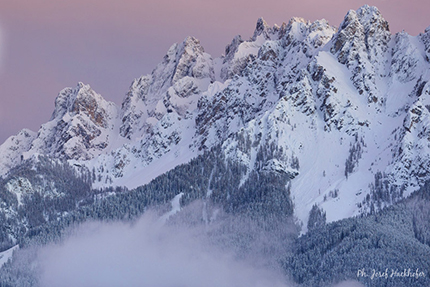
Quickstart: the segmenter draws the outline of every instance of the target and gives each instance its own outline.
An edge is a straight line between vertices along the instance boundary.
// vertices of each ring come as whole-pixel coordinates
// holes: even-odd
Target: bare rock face
[[[80,83],[74,88],[66,88],[58,95],[51,120],[40,128],[37,134],[24,131],[0,146],[0,167],[5,170],[18,164],[21,157],[25,159],[38,153],[94,168],[99,186],[120,184],[136,186],[216,146],[225,154],[226,158],[240,164],[242,180],[253,171],[287,173],[292,181],[291,191],[298,219],[306,222],[310,207],[316,203],[324,209],[340,205],[347,206],[342,214],[328,211],[327,218],[332,220],[366,211],[365,199],[376,176],[384,175],[384,184],[408,194],[429,178],[430,164],[429,154],[430,108],[430,28],[415,38],[403,32],[391,35],[388,24],[377,8],[365,5],[356,11],[349,11],[338,29],[324,20],[310,22],[300,18],[294,18],[279,26],[270,26],[261,18],[257,21],[253,35],[247,40],[237,35],[225,49],[225,55],[215,59],[205,52],[199,41],[191,36],[172,46],[150,75],[139,77],[132,82],[120,108],[106,101],[88,86]],[[340,198],[334,199],[332,194],[340,194]],[[391,197],[398,200],[400,192]]]
[[[93,124],[100,127],[107,128],[110,116],[106,109],[111,104],[106,102],[103,98],[92,90],[89,85],[85,85],[80,82],[76,88],[67,88],[61,91],[55,101],[55,109],[52,116],[52,119],[64,117],[65,113],[71,116],[82,115],[86,115]]]
[[[214,74],[213,61],[210,55],[206,53],[198,40],[192,37],[187,37],[181,44],[173,44],[161,62],[151,74],[134,80],[122,104],[122,124],[120,127],[120,135],[129,139],[139,137],[151,130],[155,123],[159,121],[165,114],[175,110],[180,114],[184,115],[184,110],[190,109],[189,105],[193,106],[194,100],[192,96],[200,93],[200,86],[206,88],[209,83],[214,81]],[[177,97],[191,99],[180,106],[175,98]]]
[[[234,75],[239,73],[242,68],[246,65],[246,60],[240,59],[235,59],[236,52],[237,52],[240,45],[240,44],[244,42],[239,34],[233,38],[233,39],[230,44],[226,46],[225,50],[225,54],[223,58],[223,63],[224,65],[221,71],[221,76],[222,80],[226,80]],[[235,65],[231,64],[235,62]]]
[[[130,89],[122,103],[122,124],[120,128],[120,135],[130,139],[133,134],[138,130],[143,129],[140,122],[142,118],[147,116],[146,112],[145,107],[147,100],[148,93],[152,82],[152,76],[142,76],[131,83]]]
[[[389,41],[391,37],[388,23],[382,16],[377,8],[365,5],[356,11],[350,10],[341,24],[338,32],[334,37],[333,47],[331,49],[332,53],[337,54],[339,62],[346,64],[351,60],[353,60],[357,53],[364,52],[368,54],[370,61],[371,59],[379,56],[379,50],[383,50],[387,48],[385,46]]]
[[[425,82],[417,89],[418,97],[415,101],[409,108],[404,118],[402,128],[397,131],[399,140],[394,146],[393,151],[394,163],[392,167],[392,175],[396,175],[395,181],[400,182],[408,182],[417,185],[422,185],[427,179],[430,169],[430,82]]]
[[[339,62],[347,66],[352,73],[354,86],[358,89],[359,93],[367,96],[368,102],[378,103],[377,90],[378,90],[375,75],[384,75],[384,69],[387,49],[391,36],[388,23],[382,16],[377,8],[365,5],[356,11],[352,10],[348,12],[340,26],[338,33],[333,37],[333,45],[331,48],[331,52],[336,55]]]
[[[104,150],[109,144],[109,135],[114,127],[118,111],[116,105],[106,101],[98,94],[93,91],[89,86],[79,82],[76,88],[66,88],[61,91],[55,101],[55,109],[50,121],[42,126],[38,133],[37,137],[34,141],[30,150],[42,150],[49,155],[64,159],[87,160],[92,158]]]
[[[270,39],[270,34],[272,34],[275,30],[276,29],[272,29],[263,18],[259,18],[257,22],[256,26],[252,39],[254,41],[256,40],[258,36],[263,35],[264,38],[266,39]]]
[[[175,50],[175,61],[176,65],[172,80],[173,85],[179,80],[187,76],[192,77],[197,79],[208,78],[214,79],[214,74],[213,67],[211,61],[211,57],[207,54],[205,54],[204,50],[200,43],[196,38],[192,37],[187,37],[184,42],[177,46]]]

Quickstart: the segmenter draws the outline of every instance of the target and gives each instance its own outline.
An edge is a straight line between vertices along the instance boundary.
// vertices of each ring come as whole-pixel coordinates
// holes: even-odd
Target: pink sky
[[[73,0],[67,1],[45,0],[0,1],[0,143],[24,127],[37,131],[40,125],[49,120],[54,107],[54,99],[62,88],[75,85],[79,81],[90,84],[95,90],[107,99],[120,104],[132,80],[144,74],[149,74],[173,43],[180,42],[187,36],[195,36],[200,40],[206,51],[214,57],[219,57],[235,35],[240,34],[246,39],[251,36],[258,18],[263,17],[270,25],[286,23],[292,17],[302,17],[308,20],[327,19],[331,25],[338,26],[349,9],[356,9],[365,4],[377,6],[390,25],[391,32],[395,33],[404,30],[413,35],[417,35],[430,25],[430,2],[426,0],[375,0],[371,1],[353,0],[285,0],[281,1],[271,0],[258,1],[242,0],[121,0]]]

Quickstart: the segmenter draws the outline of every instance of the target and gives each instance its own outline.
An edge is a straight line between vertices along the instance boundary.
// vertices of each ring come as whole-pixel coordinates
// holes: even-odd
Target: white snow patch
[[[19,249],[19,245],[16,245],[3,252],[0,252],[0,268],[11,259],[14,251]]]
[[[172,199],[171,204],[172,207],[170,211],[160,217],[159,222],[162,224],[164,224],[169,218],[177,213],[181,210],[180,201],[180,200],[184,194],[184,193],[181,192]]]

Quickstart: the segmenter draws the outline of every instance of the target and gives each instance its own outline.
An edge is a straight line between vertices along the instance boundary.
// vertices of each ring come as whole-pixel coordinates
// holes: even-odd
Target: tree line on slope
[[[180,193],[184,194],[181,199],[181,206],[186,206],[198,199],[208,200],[212,204],[220,206],[228,213],[235,215],[244,214],[254,219],[263,218],[289,218],[293,213],[293,207],[288,186],[289,178],[286,174],[262,172],[252,172],[248,178],[241,184],[242,177],[246,172],[246,167],[227,160],[219,146],[202,155],[156,178],[148,184],[132,190],[114,190],[110,189],[91,191],[89,187],[91,176],[78,177],[73,168],[62,168],[63,172],[69,174],[55,174],[64,179],[74,176],[78,184],[72,186],[78,189],[71,192],[56,185],[58,193],[65,194],[63,198],[71,198],[74,204],[70,205],[60,202],[54,201],[47,196],[33,195],[23,202],[21,217],[15,223],[19,227],[24,227],[25,232],[19,235],[17,240],[21,248],[44,245],[53,242],[60,242],[69,227],[91,219],[106,221],[118,220],[129,221],[135,220],[150,208],[157,207],[160,213],[167,211],[172,199]],[[35,286],[37,279],[35,274],[23,272],[28,266],[17,267],[13,261],[3,267],[0,273],[0,281],[7,286]],[[21,167],[25,172],[15,173],[15,176],[26,176],[35,182],[34,178],[25,173],[31,173],[28,168]],[[49,163],[45,163],[44,168],[48,169],[47,174],[53,166]],[[57,216],[45,216],[52,214]]]
[[[429,227],[430,217],[430,183],[426,183],[421,189],[408,198],[401,201],[396,204],[369,215],[346,219],[310,229],[308,233],[296,239],[291,253],[286,255],[283,261],[285,272],[301,286],[327,286],[348,279],[358,280],[367,286],[430,286],[430,231]]]

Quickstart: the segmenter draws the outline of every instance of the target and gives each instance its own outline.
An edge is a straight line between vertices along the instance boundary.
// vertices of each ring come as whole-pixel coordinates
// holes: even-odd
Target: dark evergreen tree
[[[309,231],[314,229],[323,227],[326,223],[326,213],[322,210],[315,204],[314,204],[311,209],[309,215],[308,224],[307,222],[307,227]]]

